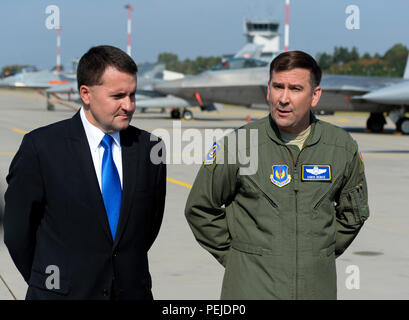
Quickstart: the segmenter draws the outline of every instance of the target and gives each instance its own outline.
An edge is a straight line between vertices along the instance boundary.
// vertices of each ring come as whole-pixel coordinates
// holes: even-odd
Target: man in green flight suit
[[[269,116],[246,125],[214,144],[197,176],[187,201],[185,215],[197,241],[225,267],[221,299],[337,299],[335,258],[341,255],[357,235],[369,214],[367,188],[363,162],[356,143],[346,131],[315,118],[310,110],[317,105],[321,95],[320,81],[322,73],[320,68],[311,56],[301,51],[289,51],[281,54],[271,62],[267,96],[270,107]],[[241,153],[248,152],[255,144],[258,150],[250,157],[257,157],[257,169],[245,175],[242,164],[232,161]],[[247,132],[245,144],[240,139],[239,130]],[[257,132],[257,141],[248,139],[252,130]],[[236,144],[227,141],[232,137]]]

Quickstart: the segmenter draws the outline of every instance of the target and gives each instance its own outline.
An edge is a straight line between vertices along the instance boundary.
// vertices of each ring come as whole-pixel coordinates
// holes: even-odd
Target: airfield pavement
[[[338,289],[338,299],[409,299],[409,141],[409,137],[394,133],[394,125],[389,119],[383,133],[373,134],[366,131],[365,126],[367,115],[338,113],[318,117],[346,129],[358,143],[364,159],[368,184],[371,215],[358,236],[349,248],[337,261]],[[184,217],[184,205],[200,164],[168,164],[168,175],[166,205],[163,223],[157,239],[149,253],[150,268],[153,284],[154,299],[185,300],[219,300],[224,268],[208,253],[201,248],[195,240]],[[30,91],[0,90],[0,217],[3,213],[6,177],[10,163],[20,144],[24,134],[38,127],[71,117],[76,111],[66,106],[56,105],[56,111],[46,111],[45,97]],[[251,121],[267,115],[267,110],[253,110],[237,107],[227,106],[221,110],[210,113],[202,112],[197,108],[193,108],[194,120],[180,122],[183,132],[194,127],[203,133],[205,129],[232,129],[244,125],[250,116]],[[24,299],[27,286],[14,265],[3,242],[3,232],[0,226],[0,300]],[[174,124],[168,113],[161,113],[157,110],[146,113],[135,113],[132,121],[133,125],[149,131],[161,128],[167,130],[171,134],[175,131]],[[357,266],[359,271],[359,288],[348,289],[350,266]],[[169,151],[171,159],[176,159],[178,150]],[[202,156],[207,151],[203,145]]]

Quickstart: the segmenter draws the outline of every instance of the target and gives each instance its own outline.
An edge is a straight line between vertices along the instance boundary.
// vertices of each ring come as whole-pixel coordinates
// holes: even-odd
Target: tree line
[[[177,55],[169,52],[165,52],[158,55],[158,62],[165,63],[166,70],[173,71],[181,73],[188,75],[193,75],[198,74],[210,69],[222,61],[222,57],[206,57],[198,56],[195,60],[187,59],[180,61]]]
[[[384,55],[376,53],[372,55],[366,52],[362,55],[359,54],[358,50],[355,46],[350,49],[346,47],[335,47],[333,53],[319,52],[316,56],[317,61],[325,73],[336,74],[370,76],[395,77],[402,77],[403,75],[409,50],[402,44],[395,44],[393,47],[386,51]],[[193,75],[198,74],[210,69],[221,62],[223,58],[215,56],[205,57],[200,56],[195,59],[188,59],[180,60],[176,54],[165,52],[158,55],[158,62],[164,63],[167,70],[182,73],[188,75]],[[13,65],[2,67],[1,76],[8,76],[14,74],[25,67],[32,67],[27,65]]]
[[[324,52],[318,53],[316,56],[317,61],[325,73],[334,74],[354,75],[365,76],[398,77],[402,77],[404,72],[408,55],[408,48],[402,44],[395,44],[393,47],[386,51],[384,55],[376,53],[373,55],[365,53],[361,56],[355,46],[350,50],[345,47],[335,47],[332,55]]]

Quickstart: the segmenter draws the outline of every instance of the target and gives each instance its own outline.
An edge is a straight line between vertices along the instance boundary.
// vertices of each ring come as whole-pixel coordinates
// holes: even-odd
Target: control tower
[[[237,57],[252,58],[264,60],[270,62],[274,57],[280,53],[280,35],[278,32],[279,24],[277,21],[269,20],[250,20],[244,19],[244,34],[247,39],[247,44],[234,56]]]

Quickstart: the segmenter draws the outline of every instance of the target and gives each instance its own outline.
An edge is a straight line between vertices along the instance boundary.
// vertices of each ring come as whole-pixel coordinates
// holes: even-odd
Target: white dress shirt
[[[84,112],[83,108],[81,108],[80,113],[81,118],[82,122],[87,138],[90,149],[95,170],[101,192],[102,192],[101,182],[101,178],[102,162],[104,150],[103,146],[100,143],[104,137],[105,133],[95,126],[90,123],[87,119]],[[121,151],[120,136],[119,132],[114,132],[116,133],[108,134],[114,139],[112,146],[113,159],[118,171],[121,183],[121,189],[123,184],[122,160]]]

